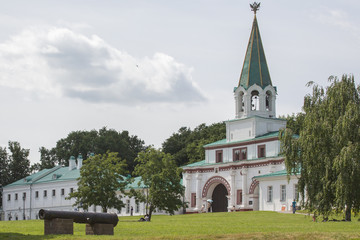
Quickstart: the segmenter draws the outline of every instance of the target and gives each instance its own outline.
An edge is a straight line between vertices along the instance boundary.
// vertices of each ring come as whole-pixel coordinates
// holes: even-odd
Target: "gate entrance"
[[[212,204],[212,211],[215,212],[226,212],[228,211],[227,206],[228,208],[228,197],[227,199],[228,192],[226,188],[223,184],[218,184],[213,191],[212,196],[213,203]]]

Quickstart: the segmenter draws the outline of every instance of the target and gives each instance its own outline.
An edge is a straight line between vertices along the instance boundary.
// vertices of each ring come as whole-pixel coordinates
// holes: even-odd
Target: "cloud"
[[[331,9],[325,8],[324,10],[314,16],[321,22],[325,24],[328,24],[337,27],[339,27],[354,34],[356,37],[360,38],[360,28],[355,24],[351,22],[348,15],[345,11],[338,9]]]
[[[205,101],[205,97],[192,79],[192,69],[177,61],[172,57],[162,53],[155,53],[154,56],[138,59],[125,52],[121,51],[110,45],[96,35],[89,37],[75,32],[67,28],[60,27],[46,28],[36,28],[28,29],[0,44],[0,86],[24,89],[35,93],[42,98],[50,96],[77,98],[93,103],[103,102],[123,104],[138,104],[156,102],[171,102],[188,103]]]

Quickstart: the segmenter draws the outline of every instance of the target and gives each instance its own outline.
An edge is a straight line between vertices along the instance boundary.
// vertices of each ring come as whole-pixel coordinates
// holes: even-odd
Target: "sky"
[[[105,127],[119,131],[126,130],[144,140],[146,145],[161,147],[162,142],[183,126],[193,128],[202,123],[210,124],[235,118],[235,107],[233,89],[238,83],[254,16],[248,5],[253,1],[233,0],[75,0],[14,0],[10,1],[0,0],[0,147],[7,147],[9,141],[18,141],[23,148],[30,149],[30,159],[32,163],[39,161],[40,157],[38,151],[40,147],[53,148],[59,139],[65,138],[71,131],[99,129]],[[257,16],[259,27],[272,82],[277,88],[276,115],[285,115],[301,111],[304,96],[312,90],[305,86],[310,80],[326,87],[329,75],[353,74],[358,84],[360,75],[360,0],[305,0],[301,1],[267,0],[262,1]]]

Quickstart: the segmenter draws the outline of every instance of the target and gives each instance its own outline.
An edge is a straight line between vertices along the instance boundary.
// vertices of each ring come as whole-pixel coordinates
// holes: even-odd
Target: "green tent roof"
[[[253,85],[256,84],[264,89],[267,86],[272,84],[269,72],[261,39],[258,25],[256,15],[255,15],[248,45],[242,70],[239,81],[239,85],[247,89]]]

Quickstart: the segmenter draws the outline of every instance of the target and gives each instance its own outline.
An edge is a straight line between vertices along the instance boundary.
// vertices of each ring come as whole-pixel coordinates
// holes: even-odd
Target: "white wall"
[[[260,210],[269,211],[281,211],[283,206],[285,207],[285,211],[291,211],[292,202],[295,196],[294,187],[297,182],[296,177],[292,177],[289,183],[286,176],[278,177],[266,178],[262,179],[262,178],[257,179],[261,182],[259,183],[260,205]],[[280,186],[285,184],[286,188],[286,201],[280,201]],[[267,201],[267,192],[269,186],[272,186],[273,192],[272,201],[270,202]]]

